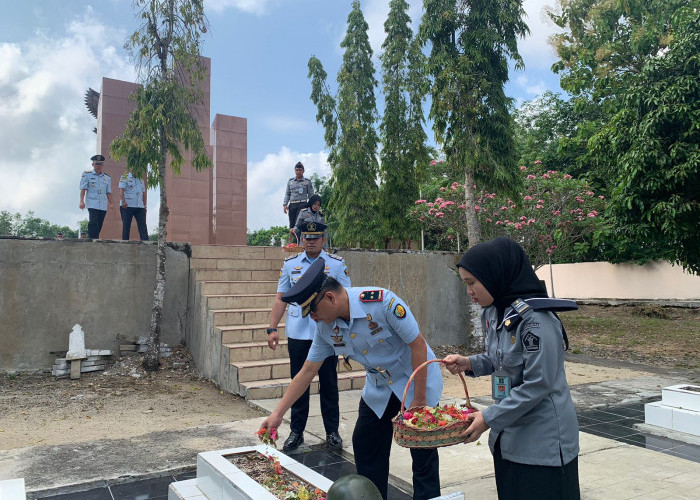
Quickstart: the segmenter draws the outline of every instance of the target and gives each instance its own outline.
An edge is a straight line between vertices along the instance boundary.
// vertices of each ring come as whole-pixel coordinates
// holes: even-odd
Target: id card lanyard
[[[492,375],[492,397],[496,400],[501,400],[507,398],[510,392],[511,386],[511,379],[507,372],[503,367],[503,351],[500,347],[500,335],[497,330],[497,348],[496,352],[497,360],[497,368]]]

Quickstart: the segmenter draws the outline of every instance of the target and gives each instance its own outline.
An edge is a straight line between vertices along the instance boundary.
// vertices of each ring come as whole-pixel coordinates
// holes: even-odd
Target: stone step
[[[287,255],[282,247],[245,246],[241,245],[192,245],[192,258],[199,259],[276,259],[280,260],[284,259]]]
[[[245,382],[239,384],[239,394],[243,396],[248,400],[280,398],[284,395],[291,379],[287,378],[283,379],[267,380]],[[348,372],[344,371],[338,372],[338,387],[339,391],[362,389],[365,382],[365,370]],[[318,377],[315,376],[309,388],[312,395],[318,393]]]
[[[275,269],[265,270],[246,270],[224,269],[203,269],[195,270],[194,280],[199,281],[276,281],[278,280],[283,261],[279,260],[279,264]]]
[[[206,269],[210,270],[214,269],[253,270],[279,270],[281,266],[281,260],[277,258],[265,259],[249,259],[239,258],[235,259],[213,258],[190,258],[190,269]]]
[[[243,342],[229,343],[224,344],[224,348],[229,349],[229,363],[287,358],[289,357],[286,337],[285,339],[280,339],[277,349],[274,350],[270,349],[266,341]]]
[[[269,320],[271,312],[269,308],[243,308],[241,309],[232,309],[210,310],[209,312],[213,314],[213,326],[231,326],[263,323]]]
[[[206,281],[201,283],[201,291],[202,295],[230,295],[253,294],[265,294],[276,293],[277,289],[278,281]]]
[[[288,380],[290,373],[290,365],[289,358],[279,358],[260,361],[241,361],[230,364],[230,369],[236,371],[236,379],[239,384],[247,382],[257,381],[261,382],[266,380],[283,379]],[[350,359],[350,361],[353,371],[364,372],[362,365]],[[339,374],[348,372],[344,368],[342,358],[339,363]]]
[[[213,327],[218,335],[220,331],[223,344],[245,343],[256,342],[267,342],[267,336],[266,330],[270,322],[253,325],[241,325]],[[283,323],[278,325],[278,334],[281,339],[286,339],[285,330],[285,326]]]
[[[252,294],[246,295],[243,294],[239,295],[211,295],[205,296],[207,299],[207,307],[211,310],[229,309],[250,308],[264,308],[270,310],[275,302],[276,294]]]

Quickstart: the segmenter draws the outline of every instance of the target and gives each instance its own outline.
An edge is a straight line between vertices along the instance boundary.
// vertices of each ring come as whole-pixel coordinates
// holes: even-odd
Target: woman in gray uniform
[[[318,194],[314,194],[309,198],[307,206],[299,211],[295,225],[290,231],[295,237],[298,243],[301,233],[301,227],[308,222],[313,222],[325,224],[325,218],[321,209],[321,198]],[[324,231],[324,237],[328,237],[327,236]]]
[[[564,369],[564,332],[560,321],[552,309],[565,310],[552,305],[557,303],[557,299],[547,299],[546,291],[536,275],[522,247],[508,238],[501,237],[478,244],[468,250],[457,264],[460,276],[467,286],[471,300],[484,307],[481,319],[486,335],[486,353],[471,356],[447,355],[446,366],[452,374],[462,371],[471,376],[491,375],[493,396],[496,403],[474,414],[471,425],[464,432],[466,442],[474,442],[490,427],[489,445],[494,457],[495,475],[499,499],[580,499],[578,474],[579,428]]]

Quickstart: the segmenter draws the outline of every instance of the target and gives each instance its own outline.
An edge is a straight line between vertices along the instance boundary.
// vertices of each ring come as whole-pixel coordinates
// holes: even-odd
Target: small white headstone
[[[69,348],[65,359],[70,360],[83,359],[87,357],[87,353],[85,347],[85,335],[80,325],[76,323],[69,335]]]

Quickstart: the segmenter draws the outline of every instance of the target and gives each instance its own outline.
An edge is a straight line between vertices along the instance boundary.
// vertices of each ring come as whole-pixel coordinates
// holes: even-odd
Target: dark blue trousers
[[[338,360],[337,356],[329,356],[324,361],[318,373],[319,385],[320,407],[326,434],[338,431],[339,421],[339,401],[337,379],[337,366]],[[312,341],[288,338],[288,348],[290,360],[290,371],[292,379],[300,371],[307,357]],[[303,433],[308,419],[310,390],[307,388],[306,392],[291,406],[291,418],[290,427],[293,432]]]
[[[127,207],[128,208],[120,207],[120,211],[123,223],[122,236],[122,240],[129,240],[130,236],[130,231],[132,218],[136,219],[138,229],[140,238],[143,241],[148,241],[149,239],[146,223],[146,212],[145,208]]]
[[[88,226],[88,238],[95,239],[99,238],[100,233],[102,228],[105,216],[107,212],[103,210],[88,208],[89,217]]]
[[[385,500],[388,494],[389,461],[393,434],[392,419],[400,412],[401,402],[393,393],[382,416],[378,418],[372,409],[361,398],[359,407],[358,416],[352,439],[357,473],[370,479],[377,487]],[[438,451],[434,448],[418,449],[411,448],[410,452],[412,457],[412,463],[414,500],[425,500],[440,496],[439,461]]]

